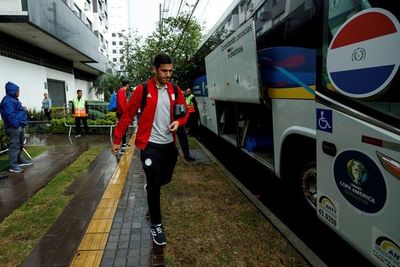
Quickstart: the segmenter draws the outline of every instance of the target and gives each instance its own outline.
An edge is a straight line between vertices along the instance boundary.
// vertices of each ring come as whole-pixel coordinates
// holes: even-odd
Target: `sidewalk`
[[[171,254],[174,249],[183,246],[190,251],[185,251],[189,261],[199,259],[198,248],[192,247],[197,245],[184,246],[189,240],[175,240],[177,236],[172,234],[171,229],[174,224],[170,220],[169,229],[170,247],[161,247],[153,244],[150,233],[150,223],[147,202],[143,186],[145,182],[145,177],[141,164],[139,155],[140,151],[133,147],[124,156],[118,165],[115,157],[110,153],[110,144],[106,140],[104,149],[91,164],[88,172],[73,183],[67,192],[75,195],[73,199],[25,261],[23,266],[158,266],[165,266],[164,249],[168,252],[169,257],[178,257],[178,259],[171,258],[167,259],[178,264],[180,257],[186,257],[180,253]],[[179,162],[181,170],[186,174],[191,167],[197,168],[195,177],[188,180],[194,188],[198,186],[203,190],[208,190],[214,185],[212,192],[217,196],[222,195],[226,199],[216,206],[207,206],[208,211],[218,218],[219,214],[215,209],[225,208],[227,199],[231,199],[228,204],[232,202],[236,197],[228,197],[225,187],[215,187],[214,175],[215,171],[215,165],[201,164],[211,162],[211,156],[207,154],[201,149],[194,149],[190,152],[197,159],[196,164]],[[206,229],[199,228],[194,241],[204,248],[208,238],[204,235],[204,231],[211,232],[216,231],[205,223]],[[280,257],[292,257],[296,253],[287,245],[285,253],[281,252]],[[229,244],[229,251],[235,246],[240,246],[240,244],[235,245],[229,241],[217,248],[219,252]],[[267,226],[265,239],[271,239],[272,232],[276,232],[273,227]],[[172,196],[180,201],[185,200],[188,195],[177,195]],[[211,257],[208,262],[213,262],[213,253],[205,252],[204,257]],[[36,158],[34,166],[41,164],[45,158]],[[224,234],[217,238],[223,240],[231,237]],[[275,245],[274,241],[266,241],[265,246]],[[186,210],[178,210],[187,215],[191,214]],[[200,204],[186,202],[188,206]],[[301,256],[296,255],[299,259],[293,261],[301,262]],[[263,256],[265,248],[259,248]],[[210,169],[213,173],[207,173],[206,169]],[[233,211],[232,216],[240,215]],[[207,199],[205,201],[213,201],[213,198]],[[123,175],[124,180],[118,180]],[[100,239],[94,236],[94,231]],[[271,253],[269,249],[264,253]],[[254,208],[251,204],[247,206]],[[201,209],[195,212],[202,212]],[[89,234],[90,238],[85,237]]]

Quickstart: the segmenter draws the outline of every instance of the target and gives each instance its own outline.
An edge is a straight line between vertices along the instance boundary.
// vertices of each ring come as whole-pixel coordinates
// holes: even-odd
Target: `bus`
[[[334,0],[238,0],[233,3],[201,43],[192,61],[199,67],[193,77],[193,91],[197,100],[201,126],[264,165],[278,177],[297,189],[298,195],[315,215],[375,265],[384,266],[400,266],[400,22],[400,1]]]

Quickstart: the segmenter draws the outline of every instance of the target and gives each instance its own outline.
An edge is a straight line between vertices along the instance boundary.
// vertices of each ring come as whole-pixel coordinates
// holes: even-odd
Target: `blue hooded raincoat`
[[[2,119],[6,128],[10,127],[17,128],[21,127],[24,128],[27,124],[27,114],[24,108],[16,95],[19,90],[19,86],[11,82],[7,82],[5,86],[6,95],[1,102],[0,107],[0,111]]]

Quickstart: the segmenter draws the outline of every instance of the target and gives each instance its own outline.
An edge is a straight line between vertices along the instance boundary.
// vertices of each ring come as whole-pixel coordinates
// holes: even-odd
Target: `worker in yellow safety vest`
[[[73,117],[75,118],[76,133],[75,138],[81,137],[81,120],[83,124],[86,136],[88,133],[88,127],[87,123],[88,111],[87,101],[82,97],[82,90],[78,88],[77,92],[77,96],[73,99],[72,104],[72,109],[71,109]]]
[[[185,97],[186,103],[188,108],[187,111],[189,114],[189,118],[186,124],[187,133],[190,135],[194,135],[196,132],[198,124],[198,114],[197,103],[195,97],[192,93],[191,89],[187,88],[185,92]]]

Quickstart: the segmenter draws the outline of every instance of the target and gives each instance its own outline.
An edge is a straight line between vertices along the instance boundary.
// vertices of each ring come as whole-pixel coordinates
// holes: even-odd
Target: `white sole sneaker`
[[[13,169],[9,169],[10,172],[18,173],[22,173],[23,171],[23,169],[19,170]]]
[[[22,163],[17,165],[21,167],[24,166],[30,166],[34,164],[31,162],[27,163]]]

